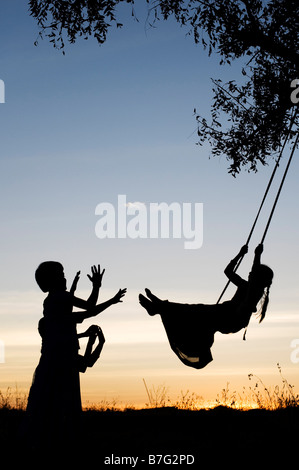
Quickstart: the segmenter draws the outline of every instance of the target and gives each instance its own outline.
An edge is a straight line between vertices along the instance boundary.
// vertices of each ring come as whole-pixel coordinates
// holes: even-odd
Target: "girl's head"
[[[52,290],[66,290],[66,279],[65,279],[63,266],[59,262],[51,261],[47,261],[40,264],[37,269],[35,273],[35,278],[37,283],[43,292],[48,292]]]
[[[264,319],[267,309],[269,301],[269,295],[270,287],[272,283],[274,275],[272,269],[265,265],[261,264],[260,265],[254,266],[254,268],[249,275],[250,291],[256,293],[257,301],[261,300],[260,317],[260,323]]]
[[[271,268],[263,264],[258,264],[260,265],[255,266],[249,275],[249,280],[251,284],[256,285],[256,287],[266,288],[271,286],[274,274]]]

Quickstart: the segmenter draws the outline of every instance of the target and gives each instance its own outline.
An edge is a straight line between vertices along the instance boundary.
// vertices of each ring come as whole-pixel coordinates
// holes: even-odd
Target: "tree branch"
[[[258,46],[265,50],[269,53],[274,56],[279,56],[284,59],[290,60],[296,64],[299,62],[299,54],[284,45],[273,38],[269,37],[264,31],[256,17],[253,13],[251,8],[251,4],[250,0],[242,0],[247,12],[250,23],[250,27],[239,32],[242,34],[243,33],[246,38],[252,38],[252,46],[256,47]]]

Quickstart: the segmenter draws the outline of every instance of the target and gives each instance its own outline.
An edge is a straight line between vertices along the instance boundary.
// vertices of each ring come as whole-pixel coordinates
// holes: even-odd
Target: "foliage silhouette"
[[[240,66],[241,80],[231,80],[224,84],[220,79],[214,80],[214,95],[209,120],[194,109],[198,128],[199,145],[207,141],[212,145],[211,156],[225,155],[230,164],[229,171],[235,176],[244,167],[251,171],[257,171],[259,164],[265,165],[270,157],[279,152],[282,141],[288,132],[292,109],[295,105],[290,98],[292,91],[290,87],[294,80],[299,79],[299,36],[297,0],[270,0],[263,2],[259,0],[144,0],[148,7],[147,23],[155,26],[159,20],[167,20],[172,16],[182,26],[186,27],[196,43],[202,45],[210,56],[214,51],[220,58],[220,64],[228,64],[237,59],[242,59]],[[107,40],[108,29],[114,25],[121,28],[122,24],[117,18],[117,6],[125,3],[131,6],[131,15],[136,18],[133,0],[81,0],[60,2],[56,0],[29,0],[30,13],[37,21],[40,28],[39,37],[46,36],[55,47],[64,50],[66,37],[70,43],[75,43],[78,37],[87,39],[92,35],[100,45]],[[294,123],[298,129],[299,116]]]

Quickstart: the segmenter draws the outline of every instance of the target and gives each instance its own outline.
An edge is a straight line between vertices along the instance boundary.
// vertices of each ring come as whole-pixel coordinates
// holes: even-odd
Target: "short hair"
[[[49,290],[55,286],[57,278],[63,271],[63,267],[61,263],[54,261],[47,261],[40,264],[37,269],[35,273],[35,278],[37,283],[43,292],[49,292]]]

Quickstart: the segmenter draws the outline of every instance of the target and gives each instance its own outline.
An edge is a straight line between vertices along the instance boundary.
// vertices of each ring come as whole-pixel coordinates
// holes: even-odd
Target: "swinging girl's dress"
[[[256,305],[248,305],[247,299],[248,293],[248,282],[235,274],[235,280],[238,287],[235,294],[231,300],[218,304],[185,304],[162,301],[159,305],[158,312],[161,317],[171,348],[178,357],[185,365],[198,369],[204,368],[209,363],[213,360],[211,350],[214,340],[214,334],[218,331],[225,334],[238,332],[242,329],[247,327],[252,313],[256,310]],[[232,261],[227,268],[233,268]]]

